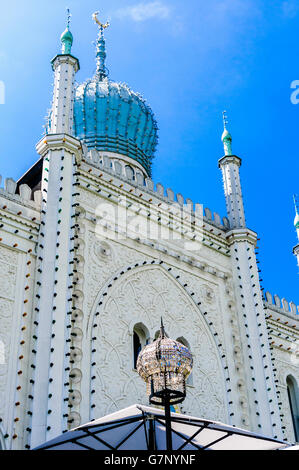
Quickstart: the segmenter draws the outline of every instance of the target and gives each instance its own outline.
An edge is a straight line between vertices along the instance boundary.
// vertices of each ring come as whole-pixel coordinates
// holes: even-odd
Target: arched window
[[[191,351],[191,349],[189,344],[187,340],[183,337],[180,337],[175,340],[179,342],[189,349],[190,353]],[[192,371],[191,373],[187,379],[186,384],[191,385],[193,385],[193,376]]]
[[[135,370],[137,368],[136,367],[138,356],[141,350],[149,341],[149,333],[147,328],[141,323],[136,323],[133,329],[133,366]]]
[[[292,417],[294,432],[296,442],[299,442],[299,404],[298,387],[295,379],[290,375],[289,375],[286,380],[287,385],[287,389],[289,401],[290,409]]]
[[[134,171],[132,167],[128,165],[126,165],[125,168],[126,177],[129,179],[133,180],[135,179],[135,175]]]
[[[141,172],[137,171],[139,172],[136,172],[135,176],[138,184],[143,185],[145,185],[145,180],[144,176]]]

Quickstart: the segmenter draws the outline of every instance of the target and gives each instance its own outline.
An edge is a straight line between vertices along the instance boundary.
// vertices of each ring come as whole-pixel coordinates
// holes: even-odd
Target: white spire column
[[[298,242],[299,242],[299,217],[297,201],[295,195],[294,197],[295,209],[296,213],[294,221],[294,225],[296,230]],[[297,243],[293,249],[293,252],[297,259],[297,262],[299,268],[299,243]]]
[[[224,114],[224,131],[222,137],[225,154],[219,161],[219,166],[222,170],[228,217],[231,229],[227,234],[227,239],[230,249],[233,276],[235,289],[236,305],[239,321],[239,327],[243,348],[242,352],[244,370],[247,382],[246,386],[249,412],[251,421],[250,426],[254,431],[278,438],[283,439],[280,415],[271,358],[271,351],[268,339],[267,328],[264,312],[264,305],[257,264],[255,250],[257,242],[257,234],[246,227],[239,171],[241,159],[233,154],[231,146],[232,140],[230,133],[226,130],[227,118]]]
[[[224,131],[222,135],[222,139],[224,146],[225,156],[219,160],[219,166],[222,170],[224,189],[226,201],[227,214],[231,228],[238,228],[245,227],[246,225],[242,194],[239,171],[239,167],[241,166],[241,159],[235,155],[233,155],[231,146],[232,140],[230,133],[227,131],[226,126],[227,123],[225,113],[224,115]]]
[[[54,73],[54,85],[52,105],[47,133],[57,133],[58,134],[63,133],[72,134],[73,124],[74,83],[76,73],[79,69],[79,63],[78,59],[71,55],[71,49],[73,38],[68,26],[61,36],[62,48],[62,54],[57,54],[51,62]]]
[[[37,250],[36,297],[35,308],[36,316],[33,337],[33,354],[32,359],[33,367],[31,399],[32,399],[31,414],[32,418],[30,447],[33,448],[59,434],[67,429],[69,380],[70,368],[69,357],[73,287],[72,282],[74,255],[74,245],[76,221],[75,207],[76,191],[76,166],[81,157],[81,142],[72,136],[74,76],[79,67],[78,60],[70,54],[72,36],[68,28],[61,37],[63,45],[62,52],[51,61],[55,72],[55,78],[51,121],[48,128],[48,133],[37,145],[37,151],[43,158],[41,223]]]

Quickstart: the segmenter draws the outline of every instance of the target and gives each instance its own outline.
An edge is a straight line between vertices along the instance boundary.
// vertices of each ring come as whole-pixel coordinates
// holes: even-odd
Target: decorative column
[[[37,145],[37,151],[43,159],[43,166],[41,186],[42,193],[41,222],[37,250],[37,265],[35,299],[35,328],[33,332],[33,369],[31,398],[32,398],[31,414],[32,418],[30,447],[33,448],[58,435],[67,429],[70,358],[70,340],[73,287],[74,244],[76,223],[76,166],[81,157],[81,142],[70,135],[72,130],[74,75],[79,67],[78,60],[70,55],[71,35],[68,27],[61,39],[63,44],[62,53],[54,58],[52,62],[55,74],[54,92],[51,119],[48,129],[48,133]]]
[[[246,229],[235,229],[227,233],[227,239],[230,246],[233,276],[242,348],[243,363],[246,380],[247,395],[251,430],[260,433],[279,439],[283,439],[277,391],[271,357],[271,348],[268,337],[266,321],[264,311],[264,306],[255,251],[258,236],[253,231]]]
[[[295,214],[294,225],[296,230],[298,242],[299,240],[299,218],[297,201],[295,195],[294,196],[294,200],[295,208],[296,216]],[[298,268],[299,266],[299,242],[293,249],[293,254],[296,256],[297,260]]]
[[[69,21],[68,26],[61,36],[62,49],[62,53],[55,56],[51,62],[54,73],[54,84],[52,105],[47,126],[47,134],[60,133],[66,133],[72,135],[73,131],[73,116],[74,94],[74,88],[75,74],[80,68],[78,59],[71,55],[71,48],[73,41],[73,36],[69,29]]]
[[[257,235],[246,227],[245,217],[239,171],[242,159],[232,154],[232,138],[226,127],[227,121],[225,112],[223,112],[224,130],[222,137],[225,155],[219,161],[219,166],[222,170],[228,217],[231,229],[227,234],[227,240],[230,247],[232,267],[241,339],[244,370],[246,377],[246,384],[251,430],[270,436],[283,439],[276,387],[271,358],[271,349],[268,338],[263,299],[255,250],[257,242]]]
[[[224,121],[224,131],[222,135],[222,140],[223,142],[225,155],[219,161],[219,166],[222,170],[224,189],[226,201],[227,214],[231,229],[245,227],[246,225],[242,194],[239,171],[239,167],[241,166],[241,159],[237,156],[232,154],[232,139],[231,135],[226,128],[227,121],[226,118],[226,114],[223,115]]]

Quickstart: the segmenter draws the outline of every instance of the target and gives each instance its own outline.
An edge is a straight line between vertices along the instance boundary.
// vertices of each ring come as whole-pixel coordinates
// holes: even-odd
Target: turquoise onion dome
[[[223,143],[224,148],[225,156],[231,156],[232,154],[232,139],[231,135],[225,127],[221,139]]]
[[[232,139],[231,135],[226,128],[225,130],[224,128],[224,131],[221,138],[223,142],[227,142],[232,141]]]
[[[157,143],[157,125],[152,111],[140,94],[133,91],[125,84],[112,81],[108,78],[108,74],[105,64],[106,53],[103,31],[109,24],[103,25],[94,17],[100,27],[96,49],[96,72],[93,78],[77,86],[75,90],[74,107],[74,135],[79,139],[89,148],[94,148],[100,151],[114,152],[131,158],[141,164],[149,176],[151,175],[151,166]]]
[[[73,36],[70,30],[69,31],[69,27],[67,27],[63,33],[62,33],[60,38],[62,45],[62,53],[65,54],[69,54],[71,53],[71,49],[73,42]]]

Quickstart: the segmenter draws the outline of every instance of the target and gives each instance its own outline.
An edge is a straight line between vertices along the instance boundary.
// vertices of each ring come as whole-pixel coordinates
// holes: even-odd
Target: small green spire
[[[67,9],[67,26],[65,30],[62,34],[60,39],[62,44],[62,54],[71,54],[71,49],[73,41],[73,36],[69,28],[70,24],[70,18],[71,16],[70,11],[71,10]]]
[[[299,230],[299,218],[298,209],[298,205],[296,197],[296,195],[293,195],[294,202],[296,215],[295,214],[294,225],[297,230]]]
[[[226,111],[223,111],[223,119],[224,131],[222,135],[221,139],[223,143],[224,147],[225,156],[231,156],[232,154],[232,139],[231,135],[228,131],[226,127],[226,126],[228,122],[227,118]]]

